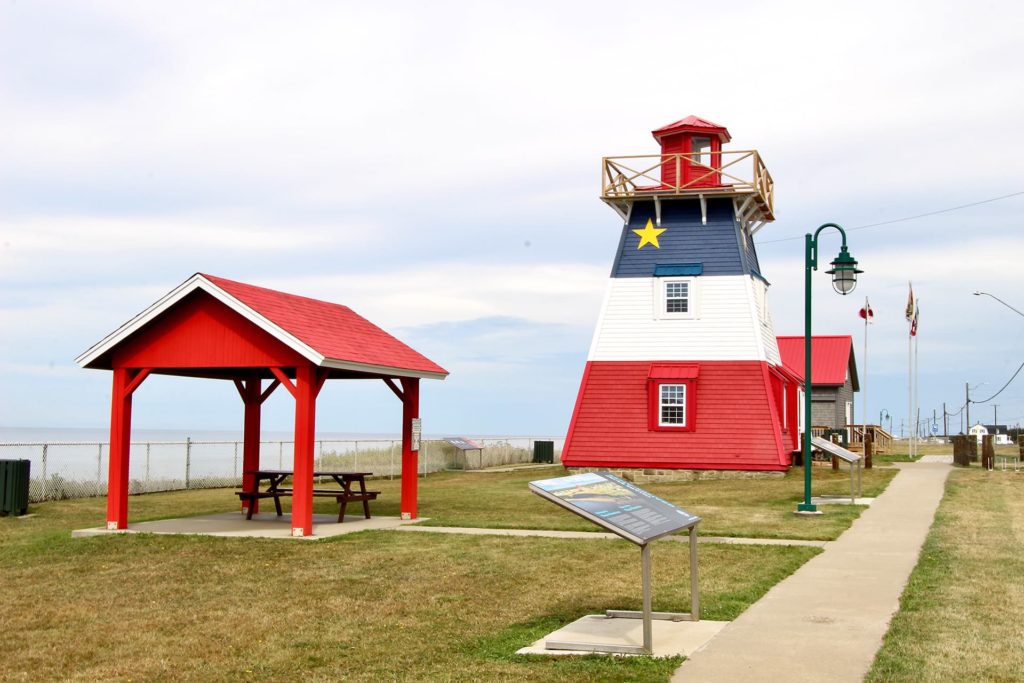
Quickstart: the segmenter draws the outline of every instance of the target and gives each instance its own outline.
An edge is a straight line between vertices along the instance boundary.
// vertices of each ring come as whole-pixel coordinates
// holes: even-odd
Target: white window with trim
[[[696,278],[655,278],[656,293],[655,298],[655,318],[666,319],[691,319],[697,317],[697,285]]]
[[[782,430],[788,430],[788,383],[782,383],[781,396],[781,406]]]
[[[710,165],[710,154],[712,146],[711,138],[707,137],[693,137],[691,140],[691,160],[696,163],[705,166]]]
[[[660,384],[659,413],[659,426],[666,427],[686,427],[686,396],[687,384]]]
[[[803,387],[799,387],[797,392],[798,408],[798,430],[800,433],[804,433],[806,423],[805,414],[805,393]]]

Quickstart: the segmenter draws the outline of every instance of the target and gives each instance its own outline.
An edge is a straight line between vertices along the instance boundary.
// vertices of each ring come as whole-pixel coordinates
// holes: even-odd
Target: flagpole
[[[914,447],[914,431],[911,427],[913,416],[913,337],[908,329],[908,412],[907,416],[908,434],[909,439],[908,446],[908,455],[913,456]],[[909,283],[910,291],[906,313],[907,322],[912,323],[913,307],[913,298],[912,283]]]
[[[913,456],[913,436],[914,432],[911,426],[913,418],[913,338],[908,331],[908,412],[907,419],[909,443],[908,444],[908,455]]]
[[[921,398],[919,394],[921,387],[921,373],[918,372],[918,360],[921,356],[918,347],[918,319],[921,309],[918,305],[921,300],[916,298],[913,303],[913,406],[915,415],[918,416],[918,424],[921,425]],[[914,448],[914,455],[918,455],[918,449]]]
[[[868,455],[868,448],[867,444],[868,440],[867,409],[867,375],[868,361],[867,350],[868,322],[871,312],[867,296],[866,295],[864,309],[864,365],[862,395],[862,420],[863,424],[862,441],[864,449],[865,467],[871,467],[872,463]]]

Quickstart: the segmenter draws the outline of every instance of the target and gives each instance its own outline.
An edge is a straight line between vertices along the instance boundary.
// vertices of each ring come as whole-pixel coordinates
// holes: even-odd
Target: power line
[[[1008,387],[1021,371],[1024,367],[1024,362],[1023,361],[1011,378],[1004,384],[1002,388],[990,397],[984,400],[980,401],[970,401],[976,403],[984,403],[988,402],[992,400],[998,396]]]
[[[965,204],[915,215],[901,218],[847,228],[847,232],[865,229],[898,223],[941,214],[1007,199],[1018,196],[1024,195],[1024,190],[1008,194]],[[776,243],[796,240],[805,238],[802,236],[795,236],[793,237],[759,241],[760,244]]]

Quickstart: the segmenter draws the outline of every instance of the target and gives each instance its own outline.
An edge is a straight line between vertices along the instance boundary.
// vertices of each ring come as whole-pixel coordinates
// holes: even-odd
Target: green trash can
[[[534,446],[533,463],[542,463],[553,464],[554,452],[554,441],[534,441]]]
[[[30,460],[0,460],[0,515],[21,515],[26,514],[28,510],[30,471]]]

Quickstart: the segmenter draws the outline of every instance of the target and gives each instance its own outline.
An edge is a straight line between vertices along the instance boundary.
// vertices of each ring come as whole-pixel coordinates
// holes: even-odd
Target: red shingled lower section
[[[563,464],[570,467],[623,467],[752,470],[786,470],[791,456],[784,447],[772,394],[767,363],[756,361],[687,361],[687,365],[699,364],[700,372],[696,384],[696,407],[695,430],[687,432],[648,430],[648,404],[647,383],[651,362],[592,362],[587,364],[562,457]]]

